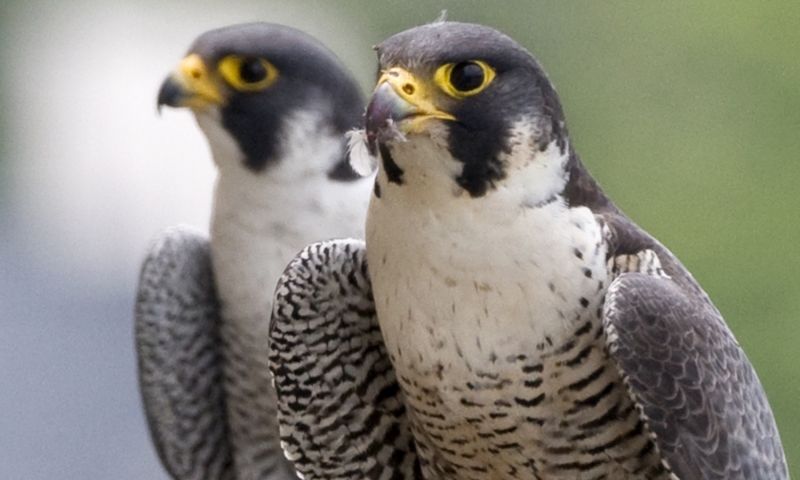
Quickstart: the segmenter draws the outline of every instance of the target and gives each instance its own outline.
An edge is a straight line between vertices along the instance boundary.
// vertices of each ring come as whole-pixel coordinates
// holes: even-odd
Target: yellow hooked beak
[[[209,73],[205,64],[198,54],[190,54],[182,60],[175,71],[162,83],[158,96],[158,109],[163,105],[174,107],[188,107],[192,109],[202,109],[211,105],[223,103],[224,99]]]

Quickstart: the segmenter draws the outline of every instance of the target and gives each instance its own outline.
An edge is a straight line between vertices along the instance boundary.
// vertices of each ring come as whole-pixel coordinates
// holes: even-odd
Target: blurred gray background
[[[522,43],[539,59],[559,90],[577,151],[617,205],[670,248],[687,265],[720,309],[756,367],[773,406],[794,477],[800,477],[800,255],[796,243],[800,237],[800,2],[747,0],[677,1],[650,4],[618,1],[516,2],[374,0],[352,1],[89,1],[0,1],[0,412],[0,479],[165,479],[146,432],[137,389],[131,318],[138,267],[150,239],[170,224],[187,223],[207,229],[214,172],[206,144],[188,112],[165,111],[160,118],[155,110],[157,87],[201,31],[233,23],[261,20],[292,25],[320,38],[347,63],[367,94],[375,77],[375,56],[370,47],[394,33],[435,19],[444,8],[451,20],[479,22],[499,28]]]

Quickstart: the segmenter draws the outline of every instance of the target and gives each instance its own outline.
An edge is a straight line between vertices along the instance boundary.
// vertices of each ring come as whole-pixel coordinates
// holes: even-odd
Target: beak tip
[[[366,112],[365,120],[367,131],[370,136],[374,136],[379,130],[385,127],[390,119],[400,114],[398,104],[400,99],[389,84],[385,83],[377,88],[372,97],[368,105]]]
[[[403,120],[416,112],[416,107],[400,96],[390,82],[383,82],[375,90],[366,111],[365,122],[368,149],[372,155],[376,155],[381,143],[390,139],[405,138],[399,125]]]
[[[157,100],[157,108],[160,113],[162,107],[165,105],[173,107],[179,107],[186,96],[186,92],[179,83],[175,81],[173,77],[169,76],[163,82],[159,90]]]

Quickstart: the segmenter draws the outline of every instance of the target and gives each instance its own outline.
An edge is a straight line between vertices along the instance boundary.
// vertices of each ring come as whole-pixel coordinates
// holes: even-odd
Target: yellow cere
[[[240,91],[251,92],[255,92],[260,91],[270,86],[278,77],[278,71],[276,67],[269,62],[262,58],[254,57],[245,57],[237,55],[232,55],[223,59],[220,63],[218,68],[225,80],[233,87]]]
[[[383,72],[378,82],[376,90],[385,83],[389,83],[397,94],[403,100],[408,103],[412,116],[403,122],[402,129],[408,132],[419,132],[423,130],[422,123],[429,119],[435,118],[446,120],[455,120],[454,116],[437,108],[430,90],[412,74],[404,69],[396,67]]]
[[[210,77],[205,64],[198,54],[191,54],[184,58],[180,63],[176,71],[173,75],[173,79],[186,90],[188,95],[185,101],[186,106],[194,108],[201,108],[213,103],[222,103],[223,98],[218,89]]]

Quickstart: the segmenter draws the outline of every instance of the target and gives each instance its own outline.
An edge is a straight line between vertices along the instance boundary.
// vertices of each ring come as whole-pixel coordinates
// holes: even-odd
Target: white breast
[[[425,371],[441,368],[467,368],[458,357],[463,356],[478,365],[503,352],[529,352],[548,338],[555,343],[565,335],[586,309],[581,303],[581,297],[595,305],[599,282],[606,278],[605,253],[600,228],[587,208],[568,209],[561,198],[540,208],[516,208],[505,214],[479,208],[482,199],[454,198],[450,208],[414,212],[413,216],[397,209],[388,201],[372,200],[368,222],[367,247],[378,313],[389,351],[396,356],[396,367]],[[389,197],[396,188],[385,188],[384,199]]]
[[[489,354],[492,347],[528,349],[548,336],[556,338],[580,310],[580,296],[590,299],[597,295],[598,280],[605,278],[605,252],[601,230],[589,208],[569,208],[558,195],[566,181],[563,165],[566,160],[555,144],[543,152],[528,151],[528,142],[519,142],[513,156],[531,160],[511,162],[507,177],[483,197],[472,198],[453,181],[462,166],[450,157],[444,146],[426,137],[394,145],[393,158],[404,171],[401,185],[388,182],[384,172],[380,173],[381,198],[372,197],[367,222],[367,250],[381,324],[391,353],[415,352],[419,355],[401,355],[410,364],[440,362],[442,341],[471,355]],[[585,268],[592,270],[588,277],[582,273]]]
[[[524,384],[537,376],[524,368],[552,362],[536,356],[566,343],[581,327],[592,321],[591,334],[582,336],[583,343],[597,343],[598,313],[609,279],[606,270],[606,251],[601,229],[588,207],[569,208],[557,193],[563,189],[563,158],[554,146],[530,163],[509,182],[501,182],[484,197],[474,198],[454,187],[453,172],[457,169],[433,142],[414,141],[414,145],[401,145],[394,150],[394,158],[404,171],[402,184],[389,183],[383,172],[379,174],[381,197],[371,199],[367,222],[367,253],[379,320],[390,355],[415,417],[431,416],[414,425],[418,435],[440,435],[440,454],[462,445],[472,454],[491,455],[472,459],[476,465],[489,466],[495,444],[481,436],[506,427],[518,428],[523,415],[475,425],[475,409],[470,400],[493,407],[513,404],[515,398],[530,398],[531,390]],[[558,389],[589,374],[587,368],[559,371],[562,378],[543,388],[550,402],[561,402],[566,410],[572,399],[556,395]],[[417,157],[447,168],[416,169],[406,159],[407,150],[427,150]],[[542,428],[531,426],[517,429],[529,446],[537,443],[531,437],[544,434]],[[531,453],[514,450],[515,461]],[[518,180],[538,173],[531,183]],[[594,348],[593,361],[603,348]],[[524,442],[510,435],[508,442]],[[487,420],[493,410],[482,410]],[[426,425],[438,425],[431,431]]]

